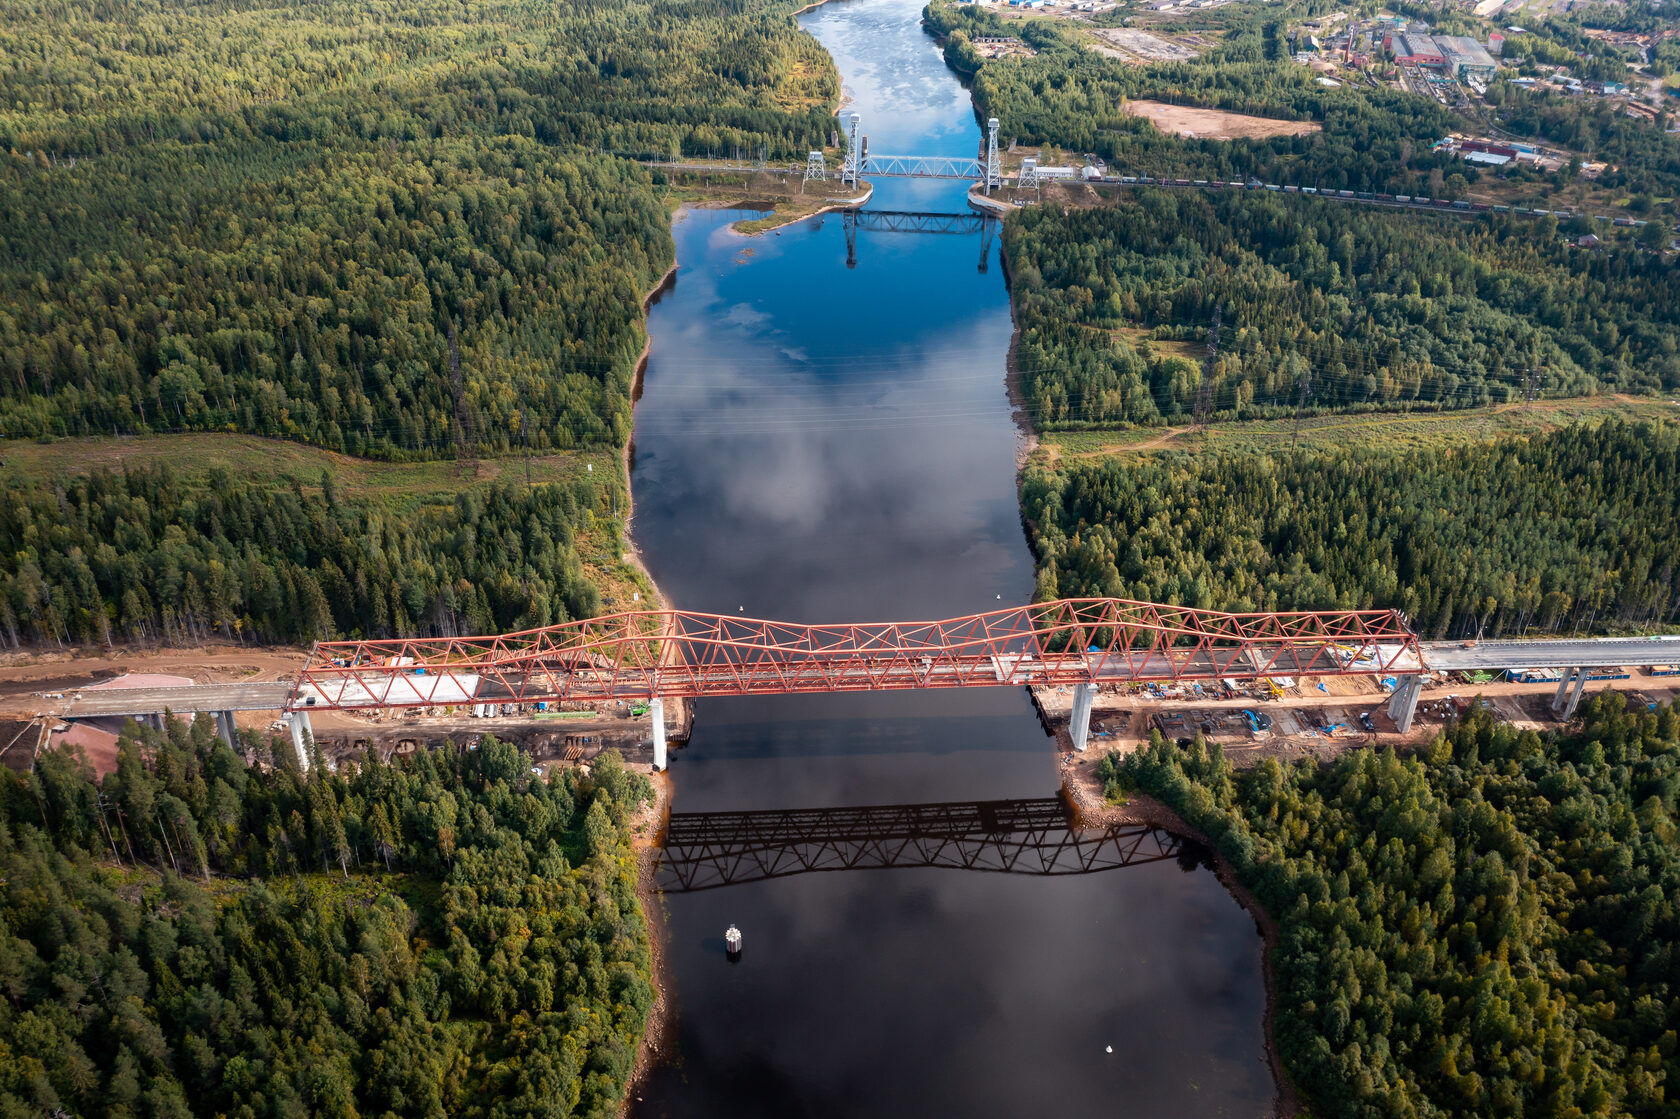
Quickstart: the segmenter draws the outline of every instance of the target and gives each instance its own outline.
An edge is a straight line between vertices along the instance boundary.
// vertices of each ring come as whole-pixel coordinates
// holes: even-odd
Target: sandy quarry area
[[[1280,120],[1225,111],[1171,105],[1153,101],[1139,100],[1126,102],[1125,110],[1128,114],[1147,118],[1162,132],[1187,138],[1228,140],[1305,134],[1322,131],[1322,126],[1318,122]]]

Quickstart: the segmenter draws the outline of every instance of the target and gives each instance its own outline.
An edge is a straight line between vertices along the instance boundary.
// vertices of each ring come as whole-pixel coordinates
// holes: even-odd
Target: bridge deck
[[[1468,648],[1462,643],[1426,643],[1421,647],[1425,662],[1432,671],[1460,671],[1521,669],[1526,668],[1647,667],[1680,662],[1680,639],[1661,637],[1582,639],[1546,639],[1480,642]]]
[[[229,711],[279,710],[284,707],[294,687],[290,681],[276,681],[166,687],[108,688],[87,691],[67,703],[62,713],[67,718],[84,718],[154,714],[166,709],[178,713]]]

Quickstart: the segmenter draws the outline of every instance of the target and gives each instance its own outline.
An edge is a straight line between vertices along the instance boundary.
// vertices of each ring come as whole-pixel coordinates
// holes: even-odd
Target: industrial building
[[[1399,63],[1423,67],[1440,68],[1445,67],[1445,56],[1433,37],[1424,34],[1409,33],[1393,35],[1392,40],[1392,48]]]
[[[1415,33],[1389,35],[1387,42],[1401,64],[1442,70],[1456,78],[1474,78],[1484,81],[1491,79],[1499,65],[1486,48],[1471,38],[1459,36],[1433,36]]]
[[[1436,36],[1434,42],[1443,59],[1443,68],[1454,77],[1486,80],[1492,77],[1498,65],[1487,49],[1473,39],[1461,36]]]

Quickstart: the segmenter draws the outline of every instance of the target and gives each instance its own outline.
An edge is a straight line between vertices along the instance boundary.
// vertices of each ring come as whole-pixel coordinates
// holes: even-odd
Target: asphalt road
[[[1680,639],[1656,638],[1611,638],[1595,640],[1574,640],[1483,641],[1468,649],[1458,642],[1423,643],[1422,649],[1425,663],[1434,671],[1493,670],[1525,668],[1642,667],[1660,664],[1680,663]]]
[[[59,714],[68,718],[90,718],[106,716],[152,714],[167,709],[176,713],[228,711],[281,710],[294,685],[286,681],[255,682],[144,688],[105,688],[83,692],[78,696],[62,703]]]

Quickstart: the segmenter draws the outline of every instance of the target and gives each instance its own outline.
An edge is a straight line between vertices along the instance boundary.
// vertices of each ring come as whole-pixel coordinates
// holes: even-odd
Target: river
[[[1161,1115],[1263,1115],[1273,1095],[1263,1051],[1260,943],[1252,921],[1206,869],[1166,861],[1097,873],[1054,877],[919,867],[797,874],[662,898],[676,1053],[639,1085],[638,1117]],[[652,345],[636,415],[634,536],[652,574],[673,606],[809,622],[937,618],[1029,601],[1035,584],[1014,492],[1019,439],[1004,388],[1012,321],[995,244],[982,272],[980,236],[858,232],[855,267],[848,267],[842,216],[833,213],[751,239],[729,231],[741,212],[687,209],[673,225],[680,270],[649,316]],[[1055,796],[1055,756],[1022,689],[972,691],[703,700],[692,739],[671,761],[675,813],[937,803]],[[969,154],[981,137],[968,96],[919,27],[919,0],[844,0],[808,12],[801,22],[833,54],[874,153]],[[871,209],[964,211],[962,183],[881,181]],[[744,932],[743,959],[727,961],[721,932],[733,922]]]

